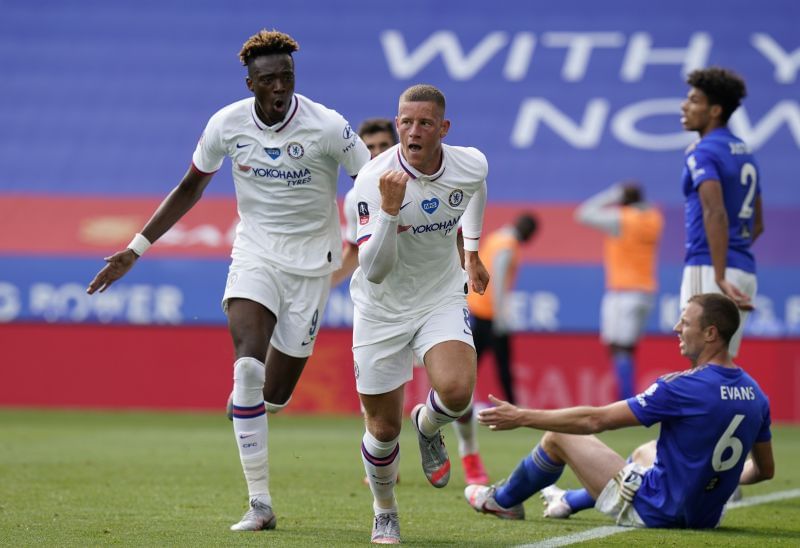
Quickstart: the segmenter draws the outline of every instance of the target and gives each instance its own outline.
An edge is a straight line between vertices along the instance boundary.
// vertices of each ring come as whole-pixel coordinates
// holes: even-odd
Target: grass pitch
[[[279,525],[274,532],[234,533],[227,531],[246,509],[246,491],[230,424],[223,415],[130,412],[95,412],[0,409],[0,545],[96,546],[100,545],[169,546],[271,545],[276,546],[362,546],[369,543],[372,515],[370,490],[362,484],[363,471],[359,450],[363,427],[358,417],[301,416],[281,415],[270,417],[270,483]],[[429,486],[421,471],[417,446],[410,427],[402,432],[401,482],[398,488],[403,544],[421,546],[504,546],[531,543],[613,524],[593,509],[563,521],[542,519],[538,496],[526,502],[527,520],[514,523],[475,513],[463,499],[463,477],[458,458],[454,458],[450,485],[440,491]],[[707,546],[800,545],[800,498],[730,510],[720,529],[711,531],[638,530],[589,542],[595,545],[628,545]],[[744,488],[745,497],[800,488],[800,427],[774,426],[773,431],[777,470],[775,480]],[[483,457],[493,481],[505,477],[538,440],[541,433],[529,430],[493,433],[482,428],[480,438]],[[657,429],[634,428],[600,436],[623,455],[657,434]],[[568,488],[578,485],[573,475],[566,471],[559,484]],[[456,452],[453,433],[448,429],[446,433],[452,457]]]

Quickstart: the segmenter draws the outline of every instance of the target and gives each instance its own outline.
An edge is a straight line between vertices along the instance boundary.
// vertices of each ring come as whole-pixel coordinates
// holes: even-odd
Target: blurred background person
[[[682,189],[685,200],[686,254],[681,289],[680,302],[682,310],[691,296],[706,292],[721,292],[735,301],[740,311],[741,323],[731,342],[730,353],[737,357],[747,316],[757,292],[756,263],[750,248],[764,230],[764,224],[759,167],[750,147],[728,129],[728,121],[747,94],[744,80],[732,71],[717,66],[691,72],[686,81],[690,88],[681,106],[681,123],[686,131],[697,132],[700,138],[686,150],[682,180]]]
[[[537,230],[538,224],[536,217],[531,213],[526,212],[519,215],[514,223],[506,225],[490,233],[481,246],[481,256],[490,275],[491,282],[483,295],[471,292],[466,296],[471,316],[470,320],[479,366],[482,354],[488,349],[493,355],[501,385],[507,401],[516,401],[514,393],[510,336],[511,327],[508,320],[508,300],[515,283],[519,262],[520,245],[530,241]],[[459,442],[459,452],[467,484],[482,484],[488,482],[488,476],[480,457],[475,416],[472,409],[453,423]]]
[[[468,296],[468,304],[471,315],[471,321],[479,363],[482,355],[486,350],[490,350],[494,357],[500,382],[507,401],[516,402],[511,367],[511,352],[509,335],[511,328],[508,318],[508,301],[515,283],[519,262],[520,245],[530,241],[537,230],[538,224],[536,217],[531,213],[523,213],[518,216],[514,223],[506,225],[489,234],[481,248],[481,256],[489,272],[492,281],[483,296],[471,292]]]
[[[608,347],[616,374],[618,386],[618,399],[624,399],[634,395],[634,353],[654,304],[657,287],[657,255],[664,224],[663,216],[657,208],[645,202],[641,186],[636,182],[628,182],[621,184],[616,184],[581,203],[575,213],[576,220],[580,223],[597,229],[605,233],[604,246],[605,293],[601,305],[601,341]]]

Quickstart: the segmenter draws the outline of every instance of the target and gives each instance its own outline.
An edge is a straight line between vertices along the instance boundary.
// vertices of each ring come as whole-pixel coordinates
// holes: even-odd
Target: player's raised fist
[[[391,215],[398,215],[405,195],[407,181],[409,180],[409,175],[403,171],[387,170],[380,176],[379,183],[379,189],[381,196],[381,209]]]

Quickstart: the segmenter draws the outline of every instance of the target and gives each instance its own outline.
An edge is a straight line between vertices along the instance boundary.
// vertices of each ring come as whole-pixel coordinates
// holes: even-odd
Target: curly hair
[[[710,67],[710,68],[695,70],[688,75],[687,84],[702,91],[706,96],[710,104],[720,105],[722,109],[722,122],[726,123],[735,110],[739,107],[743,98],[747,95],[745,83],[741,76],[730,70],[719,67]]]
[[[280,54],[291,54],[299,49],[299,44],[290,36],[275,30],[269,31],[264,29],[247,39],[238,55],[243,65],[247,66],[250,61],[255,58],[263,55]]]

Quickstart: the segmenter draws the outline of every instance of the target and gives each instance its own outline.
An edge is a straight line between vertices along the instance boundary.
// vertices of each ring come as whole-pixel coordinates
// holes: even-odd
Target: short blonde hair
[[[445,111],[446,103],[444,94],[439,89],[432,85],[426,84],[417,84],[406,89],[400,96],[400,102],[432,102],[441,107],[443,114]]]

